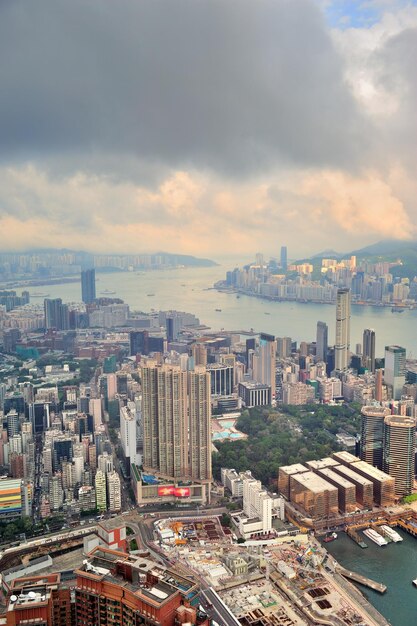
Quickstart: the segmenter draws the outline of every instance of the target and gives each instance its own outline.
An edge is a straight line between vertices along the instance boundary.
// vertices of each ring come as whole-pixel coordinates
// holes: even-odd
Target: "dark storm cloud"
[[[117,169],[118,159],[130,163],[124,174],[135,179],[161,168],[189,167],[236,175],[262,172],[276,165],[355,167],[369,142],[370,127],[364,140],[365,124],[343,79],[343,62],[336,52],[319,9],[309,0],[116,0],[38,0],[34,2],[18,0],[0,1],[0,158],[4,162],[44,159],[49,167],[77,169],[77,155],[82,155],[84,171],[93,163],[99,169]],[[140,163],[147,163],[142,172]]]

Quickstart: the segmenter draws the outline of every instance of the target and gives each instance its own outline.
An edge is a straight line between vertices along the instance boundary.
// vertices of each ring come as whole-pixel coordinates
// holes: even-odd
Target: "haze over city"
[[[286,244],[299,257],[328,247],[345,252],[387,237],[416,238],[415,129],[416,75],[415,71],[417,10],[414,2],[351,2],[308,0],[219,2],[154,1],[93,2],[42,0],[32,4],[19,0],[0,3],[0,47],[2,96],[0,104],[0,221],[3,251],[39,247],[63,247],[100,252],[141,252],[162,250],[217,257],[227,251],[276,254],[277,238]]]

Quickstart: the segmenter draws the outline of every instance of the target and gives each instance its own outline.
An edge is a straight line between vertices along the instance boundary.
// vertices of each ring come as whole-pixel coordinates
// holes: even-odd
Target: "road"
[[[215,591],[211,587],[201,590],[201,594],[204,598],[203,606],[205,607],[205,611],[211,619],[216,621],[222,626],[241,626],[240,623],[227,606],[223,602]]]

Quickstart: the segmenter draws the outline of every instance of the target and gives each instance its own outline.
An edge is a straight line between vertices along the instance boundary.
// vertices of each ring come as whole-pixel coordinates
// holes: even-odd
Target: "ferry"
[[[221,312],[222,310],[223,309],[216,308],[215,311],[217,312]]]
[[[381,525],[380,527],[382,531],[384,531],[385,535],[395,543],[404,541],[403,540],[403,539],[399,534],[399,533],[389,526],[387,525]]]
[[[403,313],[404,311],[404,309],[399,307],[392,307],[391,310],[392,313]]]
[[[150,297],[155,296],[155,293],[148,293],[147,296]]]
[[[323,540],[326,543],[331,542],[337,539],[338,536],[337,533],[333,532],[334,533],[328,533]]]
[[[388,543],[386,539],[374,530],[370,528],[363,530],[364,535],[370,539],[375,543],[381,547],[387,545]]]
[[[110,290],[106,290],[108,289],[101,291],[101,295],[113,295],[117,292]]]

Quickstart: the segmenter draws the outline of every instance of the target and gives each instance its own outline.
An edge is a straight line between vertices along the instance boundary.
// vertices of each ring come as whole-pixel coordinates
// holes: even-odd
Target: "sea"
[[[103,273],[96,273],[96,288],[97,296],[119,297],[129,304],[132,311],[168,310],[172,309],[194,313],[206,325],[214,331],[227,330],[242,330],[269,333],[279,337],[288,336],[297,341],[314,341],[316,336],[316,324],[320,319],[329,325],[329,344],[334,343],[335,327],[335,305],[324,304],[268,301],[249,296],[219,292],[213,288],[214,283],[225,278],[225,272],[234,265],[221,264],[213,267]],[[361,343],[364,328],[373,328],[376,333],[376,355],[382,357],[385,345],[397,344],[406,348],[408,358],[417,358],[417,309],[406,310],[402,313],[392,313],[390,307],[377,307],[353,305],[351,320],[351,351],[355,351],[356,343]],[[61,297],[64,302],[79,302],[81,298],[81,284],[76,282],[29,287],[30,294],[40,294],[39,298],[32,298],[32,302],[43,304],[42,296]]]
[[[338,539],[330,543],[324,544],[326,548],[342,566],[368,577],[387,586],[387,590],[384,595],[360,585],[356,585],[375,608],[394,626],[417,626],[417,588],[412,584],[412,580],[417,578],[417,539],[397,528],[397,532],[404,538],[402,543],[391,543],[384,547],[380,547],[364,536],[362,537],[368,546],[365,550],[361,548],[343,532],[338,534]]]

